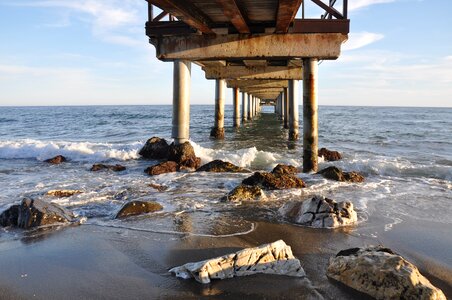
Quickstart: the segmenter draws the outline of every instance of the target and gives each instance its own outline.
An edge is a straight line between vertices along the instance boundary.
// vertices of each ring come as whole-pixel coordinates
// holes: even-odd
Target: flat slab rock
[[[115,217],[115,219],[124,218],[138,215],[145,214],[162,210],[163,208],[159,203],[151,201],[133,201],[126,203],[118,212]]]
[[[250,186],[244,185],[242,184],[233,189],[233,190],[223,197],[221,199],[222,202],[232,202],[251,201],[262,200],[266,198],[266,196],[263,190],[257,186]]]
[[[51,190],[47,192],[46,195],[60,198],[64,198],[83,193],[82,191],[78,190]]]
[[[316,228],[335,228],[348,225],[351,225],[357,222],[357,214],[355,211],[351,202],[347,201],[340,202],[320,196],[316,196],[311,199],[300,202],[294,202],[285,204],[284,206],[280,208],[280,212],[292,222],[299,224]]]
[[[318,174],[320,174],[325,178],[337,181],[344,182],[350,182],[357,183],[364,182],[365,179],[363,175],[359,173],[354,171],[348,172],[344,172],[340,169],[336,167],[332,166],[324,169],[318,172]]]
[[[364,248],[354,248],[340,251],[335,257],[330,259],[327,271],[327,276],[348,286],[354,289],[367,294],[377,299],[418,299],[425,300],[430,299],[441,300],[446,298],[443,292],[431,284],[428,279],[423,276],[415,266],[399,255],[389,249],[378,246],[372,246]]]
[[[118,172],[126,170],[126,167],[123,166],[118,164],[114,165],[98,164],[94,164],[90,170],[94,172],[104,170],[110,170],[116,172]]]
[[[39,199],[33,200],[35,199],[24,198],[20,205],[14,205],[2,213],[0,215],[0,225],[4,227],[11,226],[18,227],[24,229],[26,229],[45,225],[49,225],[59,223],[66,223],[74,221],[74,215],[70,212],[56,204],[47,202]]]
[[[302,277],[306,275],[298,259],[293,256],[290,246],[286,245],[284,241],[279,240],[273,243],[265,244],[255,248],[247,248],[237,252],[219,257],[198,262],[188,263],[182,266],[172,268],[169,272],[174,274],[178,277],[185,279],[193,278],[199,282],[205,284],[210,283],[212,279],[224,279],[239,276],[246,276],[260,273],[269,274]]]
[[[246,173],[250,172],[249,170],[239,167],[229,162],[227,162],[220,160],[214,160],[202,166],[195,171],[200,172],[220,172],[241,173]]]

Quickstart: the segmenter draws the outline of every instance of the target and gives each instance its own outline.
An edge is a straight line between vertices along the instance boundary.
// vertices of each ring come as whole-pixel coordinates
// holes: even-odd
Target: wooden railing
[[[337,19],[347,19],[348,15],[348,0],[342,0],[342,12],[338,11],[334,6],[336,4],[337,0],[327,0],[329,1],[328,5],[321,0],[310,0],[318,6],[325,10],[325,14],[321,14],[321,19],[332,19],[333,17]],[[305,19],[305,1],[303,1],[302,4],[302,19]]]

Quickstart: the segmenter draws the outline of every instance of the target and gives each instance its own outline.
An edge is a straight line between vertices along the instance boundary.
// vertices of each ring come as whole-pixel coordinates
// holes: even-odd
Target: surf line
[[[119,229],[123,229],[135,231],[146,232],[161,234],[165,234],[185,236],[206,237],[219,238],[223,238],[237,236],[246,235],[252,232],[257,228],[257,224],[253,222],[249,230],[235,233],[220,235],[207,234],[187,232],[183,232],[166,230],[160,230],[144,229],[140,228],[123,226],[119,225],[105,225],[93,223],[84,223],[80,225],[88,225],[101,227],[105,227]]]

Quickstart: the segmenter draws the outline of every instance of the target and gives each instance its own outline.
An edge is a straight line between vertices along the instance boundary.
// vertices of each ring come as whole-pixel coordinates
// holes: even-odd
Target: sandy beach
[[[342,249],[359,246],[382,243],[418,265],[422,273],[434,284],[443,290],[447,297],[452,297],[452,275],[450,251],[440,247],[442,241],[450,244],[448,229],[431,223],[408,223],[394,228],[379,239],[372,238],[372,231],[381,226],[381,220],[371,219],[355,228],[345,228],[333,230],[315,229],[260,220],[256,211],[246,219],[255,225],[255,230],[245,235],[216,238],[191,235],[183,236],[90,225],[64,227],[30,233],[22,239],[0,242],[0,264],[3,270],[0,274],[1,299],[197,299],[210,296],[226,299],[365,299],[366,297],[328,279],[325,275],[328,259]],[[302,279],[284,276],[259,275],[216,281],[205,286],[193,280],[180,280],[167,272],[169,268],[189,262],[201,260],[233,252],[246,247],[253,247],[278,240],[282,239],[291,246],[295,256],[299,258],[308,276]],[[179,227],[188,228],[197,222],[196,216],[187,216]],[[244,209],[236,213],[247,214]]]

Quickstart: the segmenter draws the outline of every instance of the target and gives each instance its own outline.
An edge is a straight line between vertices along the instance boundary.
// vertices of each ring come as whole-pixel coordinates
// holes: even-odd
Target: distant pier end
[[[341,46],[348,38],[350,20],[347,19],[348,0],[308,0],[325,11],[319,19],[305,19],[305,0],[219,0],[213,1],[191,0],[147,0],[149,20],[146,24],[146,32],[151,44],[155,46],[157,59],[174,62],[173,117],[173,137],[176,143],[183,143],[189,139],[189,96],[190,66],[192,62],[200,66],[206,74],[206,79],[216,79],[215,108],[214,125],[211,132],[211,138],[224,139],[224,95],[226,86],[233,89],[233,123],[235,127],[258,116],[261,105],[270,103],[275,106],[275,112],[279,114],[285,128],[289,128],[289,139],[297,140],[299,135],[298,116],[298,80],[304,80],[303,87],[303,172],[317,171],[318,123],[317,116],[318,60],[335,60],[340,56]],[[240,115],[240,93],[242,93],[242,111]],[[300,9],[302,19],[295,19]],[[341,12],[335,6],[341,5]]]

